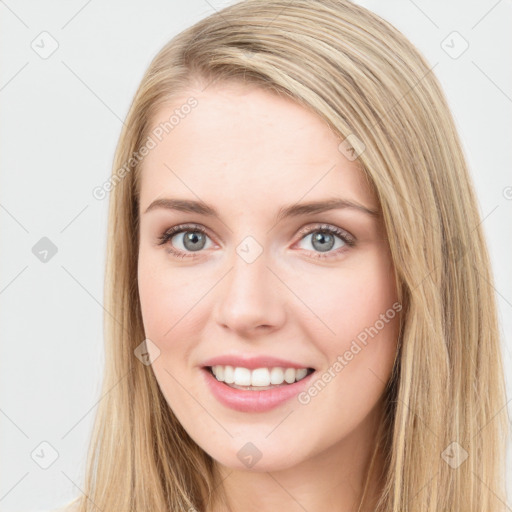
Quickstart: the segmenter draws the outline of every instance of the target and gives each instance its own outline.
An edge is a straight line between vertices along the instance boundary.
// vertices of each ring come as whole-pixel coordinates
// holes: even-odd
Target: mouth
[[[262,391],[289,386],[301,381],[315,372],[315,368],[300,368],[302,369],[277,367],[267,368],[259,368],[252,370],[245,368],[219,365],[213,366],[206,366],[202,368],[211,375],[217,381],[229,388],[247,391]]]

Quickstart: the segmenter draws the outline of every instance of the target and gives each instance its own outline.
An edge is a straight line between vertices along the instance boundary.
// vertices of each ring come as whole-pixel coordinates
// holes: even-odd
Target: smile
[[[267,368],[258,368],[251,370],[247,368],[216,365],[201,368],[208,389],[221,405],[240,412],[259,413],[269,411],[283,404],[296,396],[307,387],[315,370],[303,368],[298,369],[277,367]],[[234,380],[230,383],[220,379],[226,379],[226,373],[229,380]],[[281,382],[278,384],[272,384],[271,375],[274,382]],[[236,382],[251,383],[240,385]],[[254,382],[259,385],[252,385],[254,376]]]
[[[234,367],[230,365],[216,365],[208,368],[219,382],[223,382],[231,387],[239,389],[258,390],[271,389],[286,382],[286,384],[292,384],[305,378],[314,369],[302,368],[285,368],[279,367],[250,369],[243,367]]]

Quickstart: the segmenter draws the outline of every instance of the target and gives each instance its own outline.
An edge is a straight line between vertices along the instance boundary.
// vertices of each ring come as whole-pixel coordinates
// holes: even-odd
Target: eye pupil
[[[312,237],[312,242],[314,247],[319,250],[323,252],[331,250],[334,244],[334,237],[330,234],[322,232],[316,232]],[[327,243],[325,242],[327,237]],[[320,245],[317,246],[318,242]]]

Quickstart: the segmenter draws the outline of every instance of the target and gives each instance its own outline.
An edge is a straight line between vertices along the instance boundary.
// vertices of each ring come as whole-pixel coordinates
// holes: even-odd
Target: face
[[[221,464],[233,468],[267,471],[288,468],[327,453],[343,453],[356,443],[367,443],[372,434],[366,425],[377,409],[395,357],[399,320],[394,271],[383,225],[376,200],[359,168],[338,148],[341,141],[319,117],[295,103],[255,87],[238,84],[218,84],[203,91],[191,90],[158,112],[153,126],[163,124],[192,94],[198,102],[145,157],[141,176],[138,284],[146,338],[155,346],[152,370],[171,409],[194,441]],[[341,201],[335,208],[302,208],[303,204]],[[296,381],[261,389],[273,374],[276,383],[284,377]],[[208,368],[215,365],[219,379],[238,379],[230,385],[217,381]],[[260,387],[250,390],[233,388],[252,383]],[[299,368],[315,370],[304,377]]]

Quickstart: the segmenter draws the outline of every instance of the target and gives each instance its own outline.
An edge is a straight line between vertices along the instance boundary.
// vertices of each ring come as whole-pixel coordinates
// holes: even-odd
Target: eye
[[[313,254],[313,257],[320,258],[325,258],[332,257],[346,251],[349,248],[355,246],[355,238],[347,232],[337,227],[324,224],[320,226],[306,228],[299,233],[302,235],[301,242],[310,237],[309,243],[313,247],[313,251],[320,251]],[[340,241],[336,247],[336,237]]]
[[[199,252],[205,248],[206,242],[209,238],[204,227],[197,225],[178,225],[166,230],[163,234],[158,237],[158,245],[162,245],[167,244],[169,252],[173,254],[174,256],[182,258],[187,257],[194,257],[194,252]],[[177,249],[173,244],[173,240],[178,245]]]
[[[323,258],[334,257],[355,245],[355,238],[343,229],[333,226],[324,224],[313,227],[306,228],[300,231],[301,238],[300,242],[305,241],[309,236],[313,249],[304,248],[313,253],[312,257],[319,258]],[[205,228],[199,225],[191,224],[185,225],[177,225],[167,230],[158,237],[157,245],[167,245],[170,253],[179,258],[191,257],[195,257],[195,252],[201,252],[203,249],[208,248],[207,243],[210,239]],[[336,239],[340,240],[336,245]]]

